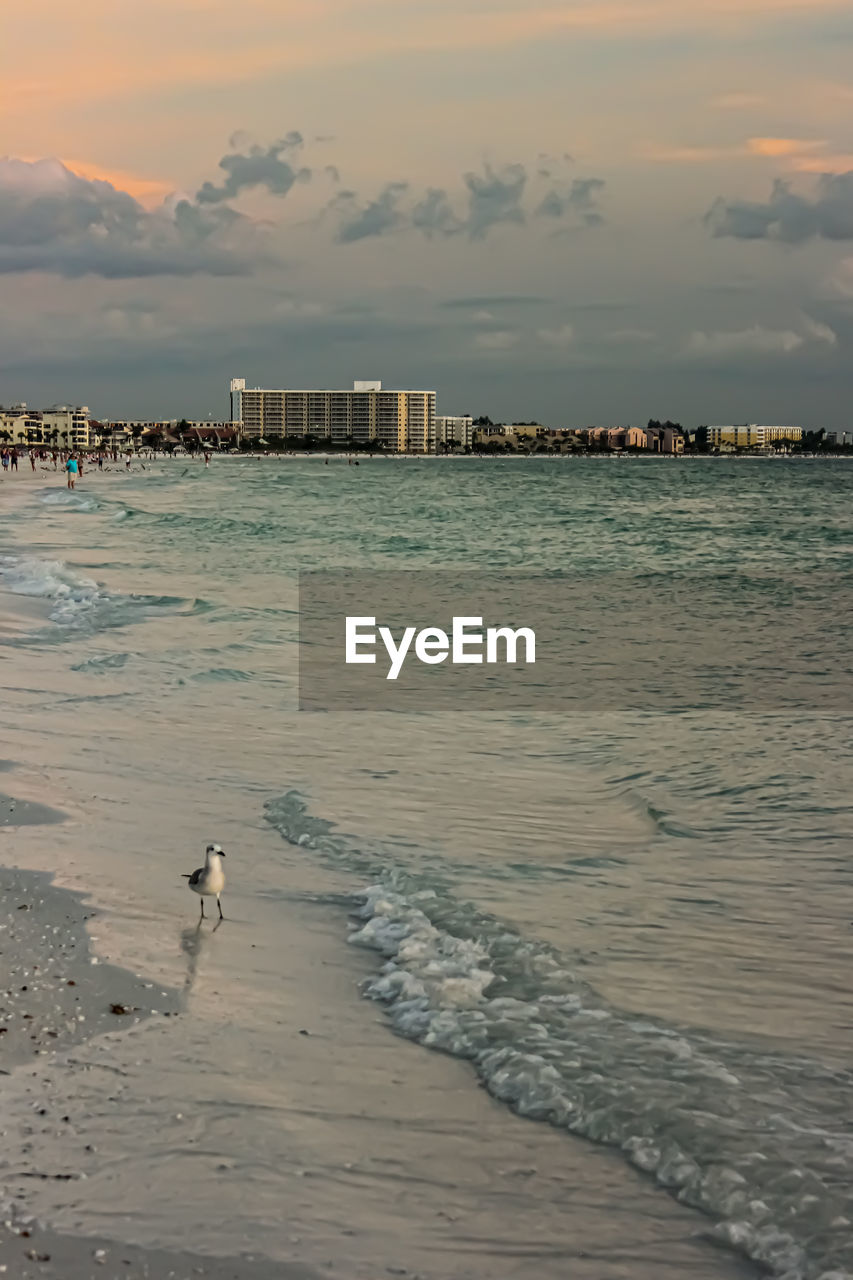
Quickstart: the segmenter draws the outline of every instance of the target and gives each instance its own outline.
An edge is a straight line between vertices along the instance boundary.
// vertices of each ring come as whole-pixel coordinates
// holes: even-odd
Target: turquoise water
[[[618,1149],[670,1194],[705,1213],[718,1237],[787,1279],[853,1275],[853,1128],[851,1102],[853,907],[850,818],[852,707],[843,700],[815,712],[802,694],[778,710],[771,703],[659,713],[587,709],[575,718],[542,710],[422,710],[416,715],[312,715],[296,712],[299,569],[506,569],[585,574],[605,583],[651,575],[717,583],[754,605],[755,593],[820,582],[832,601],[832,629],[801,653],[756,611],[751,638],[784,683],[795,665],[850,673],[849,599],[853,582],[852,469],[844,462],[373,460],[356,468],[314,460],[219,460],[211,469],[175,460],[128,477],[116,473],[70,496],[49,481],[12,520],[0,511],[3,583],[10,591],[44,599],[49,616],[13,652],[50,652],[83,682],[77,700],[117,698],[142,727],[153,714],[188,719],[213,692],[225,731],[253,717],[271,741],[263,778],[279,791],[259,808],[285,841],[349,876],[357,912],[350,941],[377,954],[376,973],[364,992],[387,1010],[390,1031],[470,1061],[493,1095],[533,1118]],[[619,627],[618,611],[604,589],[600,633]]]

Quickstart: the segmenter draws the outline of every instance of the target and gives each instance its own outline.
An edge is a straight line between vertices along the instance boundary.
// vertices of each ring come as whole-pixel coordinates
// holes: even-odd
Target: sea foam
[[[49,615],[52,621],[68,626],[80,626],[86,616],[106,598],[95,581],[75,573],[61,560],[43,560],[32,557],[5,557],[0,560],[0,586],[14,594],[50,600],[53,604]]]
[[[301,798],[292,793],[267,806],[268,818],[288,840],[363,875],[370,871],[379,878],[359,895],[350,942],[380,953],[384,962],[379,973],[365,981],[364,994],[383,1005],[396,1032],[423,1045],[470,1061],[489,1092],[521,1114],[621,1150],[628,1160],[685,1204],[701,1210],[715,1222],[710,1234],[785,1280],[849,1280],[853,1273],[851,1158],[846,1118],[853,1077],[849,1072],[780,1053],[773,1046],[725,1039],[697,1029],[624,1012],[606,1002],[576,974],[574,961],[455,897],[446,883],[429,884],[338,835],[331,824],[309,815]]]

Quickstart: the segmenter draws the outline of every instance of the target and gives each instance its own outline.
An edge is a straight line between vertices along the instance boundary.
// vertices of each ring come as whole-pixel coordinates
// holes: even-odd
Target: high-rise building
[[[435,391],[383,390],[381,381],[355,382],[353,390],[303,390],[247,388],[243,378],[231,379],[231,417],[246,439],[313,439],[319,442],[328,441],[340,445],[377,443],[390,452],[431,453],[435,451],[435,413],[436,395]]]
[[[73,408],[63,405],[57,405],[42,412],[43,444],[49,439],[57,441],[62,445],[72,449],[86,449],[90,448],[89,408],[85,406]]]

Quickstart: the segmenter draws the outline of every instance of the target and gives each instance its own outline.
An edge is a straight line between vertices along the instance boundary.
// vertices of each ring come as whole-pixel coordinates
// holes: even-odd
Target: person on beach
[[[31,465],[32,472],[35,472],[36,466],[36,455],[35,451],[31,449],[29,453],[29,457]]]
[[[0,454],[0,461],[2,465],[4,473],[8,473],[9,463],[9,451],[4,448]]]
[[[67,486],[69,490],[74,490],[79,468],[78,463],[73,453],[69,458],[66,464],[67,480]]]
[[[11,469],[17,471],[18,469],[18,460],[19,456],[17,448],[13,446],[10,457]]]

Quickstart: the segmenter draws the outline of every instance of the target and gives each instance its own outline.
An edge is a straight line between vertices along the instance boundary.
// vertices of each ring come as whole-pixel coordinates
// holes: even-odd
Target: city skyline
[[[841,0],[714,0],[687,14],[672,0],[456,0],[248,0],[238,9],[219,0],[84,1],[73,13],[53,0],[6,17],[7,38],[17,53],[5,77],[0,169],[0,403],[96,403],[101,417],[222,417],[222,366],[244,371],[249,385],[343,386],[378,371],[388,386],[436,386],[441,412],[570,424],[666,417],[685,422],[798,421],[806,427],[848,427],[853,326],[853,85],[847,63],[853,16]]]

